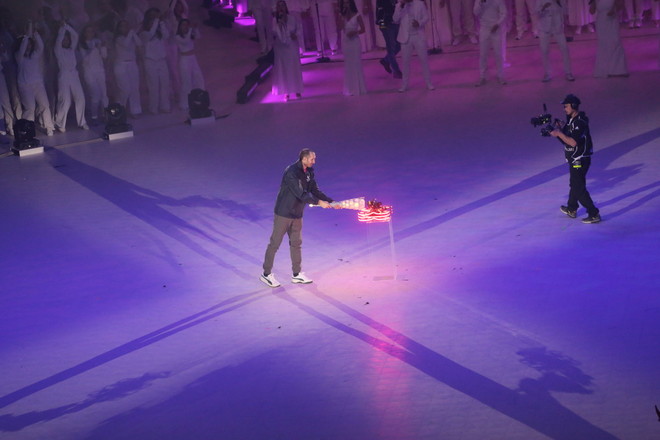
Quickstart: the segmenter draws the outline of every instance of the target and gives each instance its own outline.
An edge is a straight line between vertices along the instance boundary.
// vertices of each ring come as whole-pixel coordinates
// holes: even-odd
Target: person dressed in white
[[[303,55],[305,51],[305,38],[303,22],[303,13],[309,14],[310,10],[310,0],[289,0],[287,3],[288,10],[290,15],[294,16],[296,22],[300,24],[297,28],[297,39],[299,47],[299,51],[300,55]],[[272,30],[272,18],[271,20],[271,32]]]
[[[3,114],[5,125],[5,130],[8,135],[13,136],[13,126],[15,121],[15,117],[11,103],[10,97],[2,67],[0,67],[0,110]]]
[[[195,53],[195,40],[199,38],[200,34],[198,28],[191,26],[189,19],[182,19],[179,23],[175,39],[179,54],[179,73],[181,81],[180,109],[188,109],[188,96],[191,91],[196,88],[205,89],[205,81]]]
[[[108,106],[109,100],[108,101],[105,69],[103,60],[107,57],[107,50],[99,38],[96,37],[96,32],[94,27],[90,25],[83,28],[78,50],[80,55],[81,60],[82,74],[89,100],[88,110],[90,114],[92,125],[98,124],[99,115],[99,109],[103,109]]]
[[[428,53],[424,28],[429,19],[428,12],[425,3],[421,0],[402,0],[396,5],[393,17],[393,22],[400,25],[397,40],[401,45],[402,63],[402,85],[398,92],[405,92],[409,86],[411,57],[413,49],[415,49],[421,64],[423,76],[427,87],[430,91],[435,89],[431,81],[430,69],[428,61]]]
[[[58,65],[59,70],[58,75],[58,93],[56,110],[55,115],[55,126],[58,131],[65,132],[67,116],[70,109],[72,98],[76,114],[77,127],[87,130],[88,128],[85,118],[85,98],[77,67],[77,62],[75,48],[78,44],[78,33],[68,24],[63,22],[58,32],[54,48],[54,52]]]
[[[175,39],[175,30],[177,30],[179,22],[183,19],[189,19],[189,7],[186,0],[170,0],[169,7],[166,13],[166,19],[168,27],[170,31],[170,37],[166,44],[167,61],[170,74],[170,82],[175,96],[177,100],[176,102],[180,102],[181,90],[181,83],[179,69],[178,50]]]
[[[375,0],[355,0],[357,10],[361,16],[365,27],[365,32],[361,33],[359,36],[361,43],[361,48],[363,53],[373,50],[375,46],[374,35],[375,37],[375,30],[374,26],[375,22],[374,17],[374,8]]]
[[[170,75],[167,64],[167,60],[166,43],[170,35],[166,22],[160,19],[160,11],[156,8],[150,8],[145,14],[142,29],[139,35],[142,41],[144,48],[144,65],[146,73],[149,105],[149,113],[156,114],[159,110],[168,114],[171,110],[170,93],[171,95]]]
[[[528,20],[527,10],[529,12],[532,28],[532,32],[536,37],[538,34],[538,17],[535,6],[535,0],[515,0],[515,6],[516,12],[515,16],[516,32],[517,30],[516,39],[521,40],[527,28]]]
[[[625,0],[624,2],[628,23],[628,28],[641,28],[642,24],[643,15],[644,9],[643,0]]]
[[[323,54],[325,41],[327,41],[333,55],[336,53],[338,48],[337,45],[338,41],[337,26],[335,16],[336,2],[333,0],[314,0],[311,4],[311,14],[315,29],[315,34],[317,50],[319,56]]]
[[[536,0],[536,4],[535,11],[538,17],[538,23],[539,39],[543,62],[544,72],[543,82],[547,82],[551,80],[551,70],[549,58],[549,48],[550,38],[553,36],[562,53],[565,76],[568,81],[574,81],[575,79],[572,73],[570,58],[565,36],[563,19],[565,7],[564,0]]]
[[[252,13],[255,20],[255,25],[260,45],[262,56],[271,50],[272,40],[272,13],[273,9],[272,0],[248,0],[248,8]]]
[[[28,33],[23,38],[16,56],[18,71],[17,81],[23,109],[23,119],[34,121],[36,116],[42,123],[48,136],[53,136],[54,125],[45,86],[41,56],[43,56],[44,48],[43,41],[38,32],[34,32],[31,21],[28,26]]]
[[[344,56],[344,83],[343,94],[349,96],[366,94],[366,89],[361,59],[361,44],[360,35],[366,31],[362,17],[358,12],[356,4],[354,0],[340,0],[341,19],[340,26],[342,37],[342,48]]]
[[[476,86],[480,86],[486,83],[486,78],[489,47],[492,47],[497,69],[497,75],[499,83],[503,85],[506,84],[503,73],[502,36],[501,34],[504,22],[507,16],[507,12],[505,4],[503,0],[476,0],[474,4],[474,14],[480,19],[480,31],[479,38],[480,50],[479,63],[480,79]]]
[[[628,76],[628,71],[625,54],[621,41],[619,31],[619,24],[618,15],[622,8],[622,4],[621,0],[594,0],[591,6],[591,12],[596,14],[597,49],[594,73],[594,77],[623,76]]]
[[[475,23],[472,0],[448,0],[451,19],[451,25],[453,38],[451,44],[455,46],[461,43],[461,39],[463,35],[467,35],[471,43],[477,44],[477,40],[475,28]],[[439,6],[443,9],[446,0],[440,0]]]
[[[114,73],[117,89],[117,102],[124,106],[128,107],[131,115],[135,117],[142,113],[140,98],[139,72],[136,60],[136,48],[141,44],[140,40],[134,30],[130,28],[127,21],[121,20],[117,24],[114,40],[115,47]]]
[[[575,34],[578,35],[582,33],[582,30],[585,25],[590,32],[595,32],[594,24],[594,17],[591,12],[590,14],[588,0],[569,0],[567,6],[567,11],[568,25],[575,26]]]
[[[289,14],[286,2],[283,0],[279,0],[276,4],[275,13],[273,24],[274,42],[274,60],[272,93],[276,95],[285,95],[285,100],[288,101],[291,94],[295,94],[300,99],[303,90],[302,74],[298,52],[297,31],[299,24],[293,16]]]

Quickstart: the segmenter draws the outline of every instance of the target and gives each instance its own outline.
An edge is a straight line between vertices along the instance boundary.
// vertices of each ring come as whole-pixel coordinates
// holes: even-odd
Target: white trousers
[[[167,63],[165,58],[154,60],[146,58],[144,62],[149,99],[149,111],[152,113],[157,113],[159,109],[164,112],[169,112],[171,108],[170,96],[171,92],[170,74],[168,68]]]
[[[451,17],[452,33],[454,37],[458,37],[464,34],[471,35],[476,35],[475,28],[475,21],[473,13],[474,2],[470,0],[449,0],[449,4]]]
[[[139,72],[138,67],[135,61],[117,61],[114,66],[114,72],[117,89],[117,96],[116,101],[129,109],[130,114],[137,115],[142,113],[140,100],[139,81]]]
[[[255,25],[262,53],[267,53],[272,47],[272,41],[273,37],[272,28],[272,9],[267,7],[261,6],[252,10],[255,21]]]
[[[6,127],[6,131],[10,134],[14,133],[13,132],[13,126],[15,121],[15,117],[6,81],[4,76],[0,69],[0,109],[4,114],[4,119]]]
[[[321,52],[324,42],[320,39],[322,38],[327,41],[331,50],[336,52],[338,44],[338,36],[337,27],[334,15],[333,16],[323,15],[322,10],[320,16],[317,14],[316,5],[312,5],[311,13],[315,29],[315,34],[317,51]]]
[[[402,69],[402,86],[404,89],[408,88],[410,76],[410,69],[412,53],[415,50],[420,61],[423,77],[427,86],[432,86],[428,58],[428,54],[425,34],[421,28],[415,34],[411,34],[407,43],[401,43]]]
[[[86,125],[85,116],[85,98],[83,90],[77,71],[60,72],[58,80],[58,94],[55,117],[55,125],[59,128],[64,129],[66,125],[67,116],[72,102],[73,101],[76,113],[76,120],[78,127],[82,127]]]
[[[642,21],[642,15],[644,10],[643,5],[643,0],[625,0],[624,3],[627,17],[629,21],[633,20],[637,20]]]
[[[52,131],[54,128],[52,116],[44,82],[37,83],[18,84],[19,92],[21,96],[21,101],[23,108],[22,118],[27,120],[36,121],[35,117],[39,117],[38,118],[46,129]]]
[[[517,33],[520,37],[526,30],[528,21],[526,8],[528,10],[532,25],[532,31],[535,35],[538,31],[538,17],[535,11],[535,0],[515,0],[515,8],[516,10],[515,21]]]
[[[503,67],[502,44],[502,36],[501,34],[503,25],[500,25],[496,32],[491,32],[493,25],[484,23],[480,27],[479,42],[480,48],[479,67],[481,79],[486,77],[488,61],[488,54],[489,48],[492,48],[497,68],[497,74],[498,78],[503,79]]]
[[[205,89],[205,85],[203,76],[196,57],[193,53],[193,55],[183,55],[179,57],[179,66],[181,82],[181,88],[180,105],[181,109],[188,109],[188,96],[191,91],[196,88]]]
[[[563,58],[564,73],[568,74],[572,73],[569,53],[565,35],[563,31],[555,33],[540,31],[539,34],[539,41],[542,55],[544,71],[548,77],[551,73],[551,68],[549,60],[549,50],[550,38],[553,36],[559,47]]]
[[[99,108],[104,109],[108,106],[109,102],[107,92],[106,78],[104,70],[89,70],[83,72],[83,78],[85,82],[85,85],[89,99],[89,104],[88,109],[92,118],[93,119],[97,119],[99,115]]]

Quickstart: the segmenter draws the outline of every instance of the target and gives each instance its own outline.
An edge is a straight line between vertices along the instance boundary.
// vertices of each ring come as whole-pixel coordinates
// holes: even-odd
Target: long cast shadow
[[[169,197],[118,178],[104,171],[79,161],[57,149],[52,149],[47,152],[51,162],[56,170],[131,215],[139,219],[200,255],[222,267],[230,270],[242,277],[250,276],[195,242],[190,237],[195,236],[209,241],[236,256],[253,264],[261,265],[260,261],[225,241],[221,241],[166,210],[163,206],[196,206],[216,208],[222,208],[225,214],[244,219],[253,219],[257,215],[248,207],[239,205],[235,202],[216,199],[209,199],[199,196],[177,199]],[[171,263],[176,267],[176,262]]]
[[[63,416],[81,411],[99,403],[117,400],[137,392],[147,387],[155,380],[168,377],[171,373],[165,372],[159,373],[146,373],[140,377],[124,379],[91,394],[83,401],[41,411],[34,411],[19,415],[0,415],[0,431],[19,431],[27,427],[37,423],[53,420]]]
[[[561,164],[527,178],[518,183],[449,211],[438,216],[404,229],[395,232],[395,241],[400,241],[428,230],[468,213],[511,196],[534,188],[549,182],[557,178],[566,176],[568,186],[567,165]],[[637,172],[637,168],[624,168],[620,173],[608,173],[604,179],[598,175],[617,159],[634,150],[660,137],[660,128],[656,128],[605,148],[595,153],[590,172],[589,177],[595,180],[595,186],[611,186],[612,182],[607,180],[615,177],[617,182],[624,180]],[[366,254],[377,248],[389,245],[389,239],[382,239],[367,248],[356,252],[355,257]]]
[[[368,344],[376,349],[402,361],[431,377],[507,416],[553,439],[562,440],[586,439],[593,440],[615,440],[616,437],[589,422],[562,405],[547,392],[538,391],[543,387],[543,382],[531,380],[534,383],[522,382],[519,390],[510,389],[437,353],[421,344],[328,296],[312,285],[306,289],[322,300],[326,302],[353,318],[369,326],[397,344],[370,335],[342,323],[297,300],[285,292],[277,296],[291,303],[306,313],[335,328]]]
[[[0,409],[26,397],[112,361],[160,341],[164,339],[217,317],[233,311],[271,294],[261,290],[239,295],[221,302],[204,310],[167,325],[145,335],[135,339],[62,371],[1,397],[0,398]]]

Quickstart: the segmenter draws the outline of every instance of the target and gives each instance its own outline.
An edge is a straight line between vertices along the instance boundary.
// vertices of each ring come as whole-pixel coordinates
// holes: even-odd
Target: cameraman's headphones
[[[573,94],[568,94],[561,103],[562,105],[569,104],[573,110],[578,110],[579,106],[581,102],[579,98]]]

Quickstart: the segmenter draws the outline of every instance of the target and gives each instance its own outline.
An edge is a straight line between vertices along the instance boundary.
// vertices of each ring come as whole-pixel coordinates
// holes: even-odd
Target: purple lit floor
[[[577,82],[564,81],[554,44],[555,79],[543,85],[537,43],[530,38],[509,49],[508,85],[475,88],[477,56],[472,46],[459,46],[431,59],[436,91],[426,92],[414,58],[412,90],[401,95],[371,53],[364,59],[369,95],[349,98],[340,95],[343,64],[306,65],[304,99],[287,103],[272,99],[266,82],[247,105],[231,104],[259,49],[247,28],[205,30],[203,67],[216,111],[230,115],[207,126],[185,127],[182,113],[136,119],[134,139],[111,142],[91,140],[97,134],[75,130],[43,140],[50,147],[41,157],[0,157],[0,233],[2,273],[0,277],[0,439],[179,439],[280,440],[475,439],[648,440],[660,438],[660,425],[652,407],[660,402],[660,106],[657,30],[625,31],[631,76],[626,79],[592,79],[594,36],[588,35],[570,45]],[[354,211],[307,209],[305,216],[304,268],[315,284],[301,286],[288,283],[290,261],[285,242],[274,267],[284,287],[271,290],[257,280],[271,225],[273,205],[283,168],[307,145],[317,151],[317,177],[321,188],[336,199],[366,196],[394,206],[395,269],[393,265],[387,224],[359,225]],[[604,219],[599,225],[585,225],[558,212],[567,195],[568,175],[557,140],[544,138],[528,122],[546,102],[554,116],[561,116],[560,101],[569,91],[578,94],[591,121],[596,151],[588,185]]]

